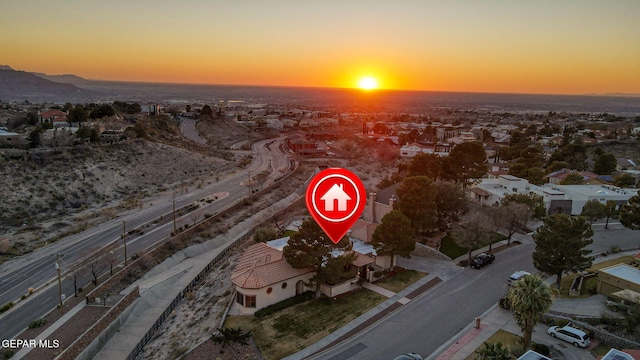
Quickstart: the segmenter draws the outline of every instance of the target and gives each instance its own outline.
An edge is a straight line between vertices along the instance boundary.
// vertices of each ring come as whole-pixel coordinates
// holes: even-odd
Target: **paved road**
[[[202,138],[197,131],[196,126],[197,121],[195,119],[180,117],[181,126],[181,130],[184,136],[193,141],[201,144],[205,144],[207,143],[206,139]]]
[[[43,288],[22,302],[15,308],[0,316],[0,339],[9,339],[21,332],[33,320],[41,317],[56,307],[58,303],[58,294],[55,265],[57,252],[64,255],[61,261],[63,271],[67,270],[71,265],[104,246],[114,242],[118,245],[113,250],[121,263],[124,259],[124,252],[121,247],[122,221],[125,221],[127,230],[149,222],[163,215],[165,219],[169,218],[173,204],[173,196],[169,194],[155,198],[152,205],[67,238],[57,243],[20,258],[5,263],[0,266],[0,304],[15,301],[28,292],[29,288]],[[281,177],[289,166],[287,155],[279,151],[279,146],[264,146],[274,140],[265,140],[253,143],[253,161],[246,169],[219,181],[175,197],[176,208],[183,206],[216,193],[228,193],[229,195],[206,206],[202,212],[216,213],[240,200],[249,194],[248,188],[243,184],[248,178],[248,174],[272,170],[266,182]],[[162,225],[146,227],[144,235],[130,236],[127,240],[127,250],[128,256],[153,244],[167,237],[173,229],[172,221]],[[70,278],[63,278],[63,293],[69,295],[73,293],[73,285]],[[86,273],[78,282],[78,286],[85,286],[91,280]],[[191,222],[188,214],[183,222]]]
[[[416,352],[424,355],[433,353],[477,317],[497,302],[507,291],[507,278],[516,270],[534,270],[531,258],[532,244],[526,244],[499,253],[495,263],[480,270],[466,269],[425,294],[415,299],[387,317],[373,327],[357,335],[346,342],[312,358],[317,359],[391,359],[401,353]]]

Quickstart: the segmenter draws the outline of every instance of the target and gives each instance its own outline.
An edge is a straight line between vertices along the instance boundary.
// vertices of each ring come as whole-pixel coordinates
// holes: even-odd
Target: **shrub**
[[[265,317],[276,312],[289,307],[306,301],[312,299],[315,295],[315,293],[311,291],[308,291],[303,293],[266,307],[257,311],[254,315],[257,318]]]
[[[41,318],[31,322],[28,326],[31,329],[37,328],[43,326],[45,323],[46,325],[47,320],[43,318]]]
[[[499,300],[499,307],[506,310],[510,310],[510,306],[511,306],[509,299],[506,297],[504,297]]]
[[[550,354],[550,350],[548,346],[544,344],[533,343],[532,350],[540,354],[545,356],[549,356]]]
[[[9,302],[0,307],[0,314],[3,313],[7,311],[14,306],[14,304],[13,302]]]

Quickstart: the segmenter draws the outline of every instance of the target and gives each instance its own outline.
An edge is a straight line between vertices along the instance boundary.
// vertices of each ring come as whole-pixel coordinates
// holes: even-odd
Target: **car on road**
[[[495,255],[488,253],[481,253],[477,255],[476,255],[471,262],[470,266],[475,269],[479,269],[487,265],[492,263],[495,259]]]
[[[590,344],[590,340],[588,335],[583,331],[573,327],[566,325],[562,327],[556,326],[551,326],[548,330],[549,335],[553,337],[561,339],[570,343],[577,347],[588,347]]]
[[[405,354],[397,356],[394,360],[422,360],[423,358],[419,354],[415,353],[407,353],[409,354]]]
[[[526,275],[531,275],[529,272],[520,270],[514,273],[510,276],[508,282],[510,286],[521,278]]]

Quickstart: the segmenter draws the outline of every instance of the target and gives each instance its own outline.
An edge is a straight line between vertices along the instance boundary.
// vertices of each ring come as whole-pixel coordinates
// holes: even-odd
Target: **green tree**
[[[392,258],[391,269],[395,266],[394,260],[396,255],[408,257],[415,248],[414,234],[411,227],[411,221],[403,214],[397,210],[393,210],[383,216],[380,226],[377,226],[371,237],[371,242],[378,255],[388,255]]]
[[[436,195],[435,199],[436,215],[436,223],[439,230],[444,231],[448,230],[453,223],[458,221],[459,217],[468,211],[469,202],[467,197],[461,187],[451,182],[439,181],[432,184],[433,191]]]
[[[92,119],[97,119],[106,117],[113,116],[115,115],[115,111],[113,107],[111,105],[107,104],[102,104],[95,108],[90,112],[89,117]]]
[[[614,177],[614,185],[622,188],[626,188],[635,187],[636,185],[636,178],[632,175],[628,173],[623,173]]]
[[[546,167],[546,171],[549,173],[555,172],[555,171],[570,167],[569,166],[569,164],[565,161],[553,161]]]
[[[626,227],[635,230],[640,230],[640,194],[635,195],[628,200],[628,202],[621,207],[620,212],[619,218],[621,223]]]
[[[556,214],[545,217],[543,221],[543,225],[537,229],[533,236],[536,246],[533,256],[534,266],[540,271],[557,275],[556,288],[560,288],[563,272],[568,271],[581,271],[586,269],[592,265],[592,259],[588,255],[592,252],[585,247],[592,243],[593,232],[590,225],[584,217],[570,217],[564,214]]]
[[[207,117],[211,118],[213,117],[213,113],[211,107],[208,105],[204,105],[200,113],[200,117]]]
[[[469,179],[478,179],[485,175],[488,170],[486,164],[486,154],[482,143],[476,141],[459,144],[455,146],[449,155],[444,161],[444,176],[458,183],[462,183],[463,189],[466,189]]]
[[[270,227],[259,227],[254,233],[253,238],[255,242],[265,242],[276,239],[277,237],[277,231],[274,229]]]
[[[541,315],[549,310],[552,304],[551,290],[541,277],[535,275],[525,275],[511,286],[507,298],[509,299],[514,316],[523,333],[523,351],[527,351],[530,347],[533,330],[539,320]]]
[[[437,180],[441,177],[442,167],[442,158],[438,155],[434,154],[420,153],[414,156],[408,166],[408,177],[415,176],[424,176],[428,177],[433,180]]]
[[[485,342],[483,343],[483,347],[476,350],[476,354],[475,360],[509,360],[513,359],[509,348],[500,341],[493,343]]]
[[[593,199],[586,202],[582,209],[581,216],[583,216],[589,220],[591,224],[596,220],[605,217],[606,211],[606,205],[602,203],[596,199]]]
[[[569,174],[562,180],[560,184],[563,185],[581,185],[584,181],[584,177],[578,173],[573,172]]]
[[[75,108],[70,110],[68,115],[67,118],[70,124],[74,122],[80,123],[85,122],[88,118],[87,112],[86,112],[82,104],[78,104],[73,107]]]
[[[417,234],[425,231],[429,231],[437,228],[436,214],[437,216],[435,201],[437,193],[431,189],[433,182],[430,178],[423,176],[407,177],[396,190],[398,196],[398,200],[395,207],[411,220],[411,226]]]
[[[593,170],[595,174],[602,175],[609,175],[616,171],[617,161],[615,155],[610,153],[606,153],[596,157]]]
[[[310,286],[315,286],[316,298],[320,297],[320,285],[322,285],[324,276],[323,271],[329,263],[329,260],[335,257],[332,253],[336,250],[342,250],[342,252],[347,254],[352,250],[352,245],[348,237],[344,237],[336,244],[330,239],[313,219],[307,219],[302,224],[297,232],[292,235],[283,250],[283,254],[289,264],[295,268],[313,268],[315,272],[314,276],[310,281]]]

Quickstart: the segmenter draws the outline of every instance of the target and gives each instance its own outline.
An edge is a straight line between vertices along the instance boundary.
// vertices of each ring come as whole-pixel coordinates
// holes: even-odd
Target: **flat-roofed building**
[[[607,296],[614,297],[625,300],[631,300],[637,297],[637,300],[640,301],[640,270],[636,267],[625,264],[617,264],[599,270],[597,276],[598,276],[597,291],[602,294]]]

